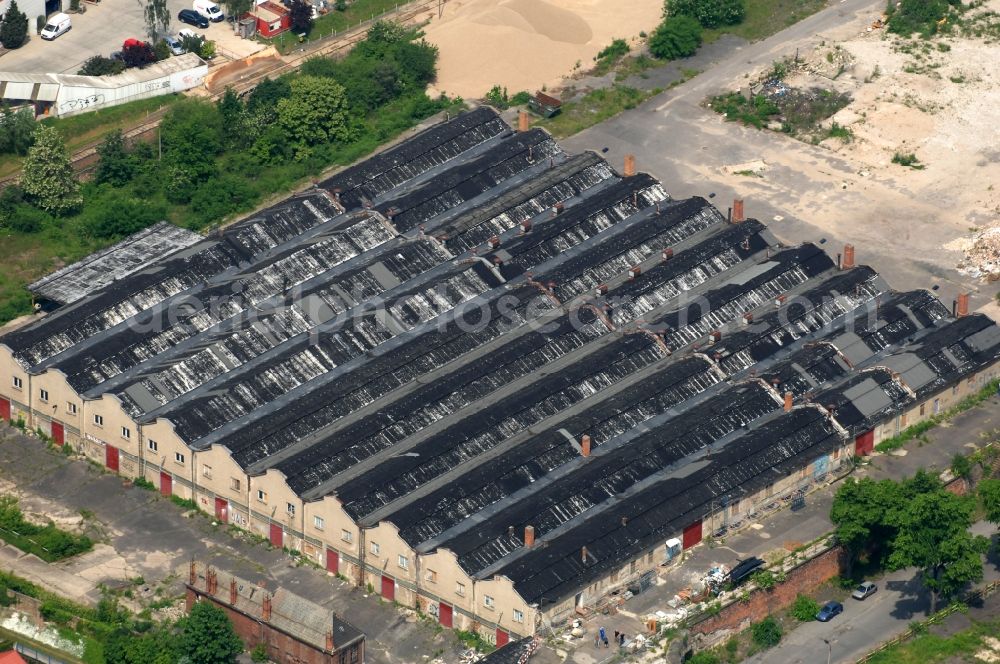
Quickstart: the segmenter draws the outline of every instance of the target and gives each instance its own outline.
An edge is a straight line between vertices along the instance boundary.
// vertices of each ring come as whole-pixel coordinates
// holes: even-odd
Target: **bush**
[[[668,17],[657,27],[649,41],[649,47],[652,54],[657,58],[671,60],[691,56],[696,52],[701,43],[701,26],[698,21],[688,15]]]
[[[753,624],[751,628],[751,636],[754,643],[763,648],[769,648],[777,645],[780,641],[782,636],[782,632],[780,624],[773,617],[769,616],[760,622]]]
[[[950,3],[949,0],[902,0],[897,7],[895,2],[889,3],[888,10],[890,14],[888,25],[889,31],[906,36],[916,33],[920,33],[925,36],[934,35],[938,30],[938,21],[946,17],[949,12],[950,4],[960,5],[959,0]]]
[[[745,17],[746,11],[743,0],[666,0],[664,12],[666,16],[689,16],[695,18],[704,28],[713,28],[741,23]]]
[[[121,59],[127,68],[142,68],[157,61],[157,57],[155,52],[150,44],[145,42],[125,44],[121,51]]]
[[[630,48],[625,40],[620,38],[613,40],[611,44],[600,51],[594,59],[599,61],[604,60],[614,61],[626,55],[630,52]]]
[[[14,207],[5,220],[5,225],[12,230],[22,233],[35,233],[41,230],[47,225],[53,223],[53,217],[47,213],[27,203],[23,203]]]
[[[925,165],[920,164],[919,160],[914,153],[905,153],[895,152],[892,158],[892,163],[912,168],[918,170],[922,170]]]
[[[125,68],[125,63],[119,60],[106,57],[99,55],[95,55],[85,61],[78,74],[83,75],[95,76],[116,75],[122,73]]]
[[[22,108],[14,112],[5,106],[0,112],[0,153],[13,154],[24,156],[33,144],[38,124],[35,119],[33,111],[29,108]]]
[[[696,653],[687,660],[687,664],[720,664],[720,660],[719,657],[710,651],[701,651]]]
[[[789,611],[790,615],[802,622],[813,621],[820,608],[818,602],[812,598],[801,594],[798,594]]]
[[[164,205],[131,196],[121,189],[105,186],[98,189],[99,193],[90,195],[90,204],[82,217],[83,227],[89,236],[104,239],[119,239],[139,231],[165,218],[167,213]]]

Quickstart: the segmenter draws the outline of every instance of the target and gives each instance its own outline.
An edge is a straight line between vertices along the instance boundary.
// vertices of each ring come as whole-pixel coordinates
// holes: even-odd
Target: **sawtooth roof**
[[[423,553],[447,547],[473,577],[507,576],[526,600],[543,604],[566,598],[702,517],[717,502],[753,492],[821,456],[884,419],[1000,359],[1000,329],[980,314],[956,319],[927,291],[896,292],[869,266],[841,270],[814,244],[785,248],[755,219],[732,224],[703,198],[675,200],[649,175],[620,176],[597,154],[568,155],[542,130],[514,133],[493,111],[478,109],[432,127],[300,194],[159,258],[0,340],[28,371],[60,370],[86,399],[112,394],[142,423],[165,418],[194,450],[220,444],[253,476],[274,470],[306,501],[332,495],[364,527],[393,522],[406,542]],[[536,528],[536,547],[523,547],[525,525]],[[791,391],[796,407],[785,413],[783,393]],[[591,456],[581,455],[583,437],[590,437]]]

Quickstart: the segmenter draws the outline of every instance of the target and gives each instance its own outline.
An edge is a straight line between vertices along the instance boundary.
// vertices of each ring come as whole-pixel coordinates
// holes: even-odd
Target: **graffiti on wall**
[[[62,112],[68,112],[92,108],[101,105],[105,103],[105,96],[102,94],[94,94],[83,98],[66,100],[59,105]]]

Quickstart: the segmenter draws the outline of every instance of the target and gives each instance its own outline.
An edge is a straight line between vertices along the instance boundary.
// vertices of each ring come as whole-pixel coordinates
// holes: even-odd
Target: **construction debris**
[[[965,256],[958,266],[961,272],[976,278],[982,278],[992,281],[1000,280],[1000,222],[979,231],[970,238],[960,238],[945,245],[945,248],[964,252]]]

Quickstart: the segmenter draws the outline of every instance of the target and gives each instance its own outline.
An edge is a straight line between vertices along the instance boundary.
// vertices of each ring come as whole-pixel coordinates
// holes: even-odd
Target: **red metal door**
[[[61,446],[64,444],[65,440],[64,426],[60,423],[53,421],[51,424],[51,434],[55,444]]]
[[[106,455],[106,467],[110,470],[117,472],[119,469],[119,450],[111,445],[105,445]]]
[[[339,553],[329,548],[326,548],[326,570],[335,574],[339,573]]]
[[[283,530],[280,524],[271,523],[270,528],[269,537],[271,545],[277,548],[281,548],[283,545]]]
[[[11,405],[10,401],[6,399],[0,398],[0,419],[9,421],[11,418]]]
[[[394,601],[395,595],[395,581],[390,577],[382,575],[381,580],[381,594],[383,598],[389,601]]]
[[[439,622],[443,627],[450,628],[453,626],[453,607],[445,603],[441,602],[439,605]]]
[[[874,446],[874,430],[871,430],[856,437],[855,444],[855,454],[859,456],[868,456],[873,452]]]
[[[508,644],[509,640],[509,634],[505,631],[497,627],[496,632],[496,646],[499,648],[504,646]]]
[[[222,523],[228,523],[228,502],[226,499],[215,497],[215,515],[217,520]]]
[[[699,543],[702,538],[702,521],[699,520],[683,529],[682,542],[683,549],[687,549]]]
[[[160,491],[161,495],[168,497],[172,496],[172,475],[169,473],[161,471],[160,476]]]

